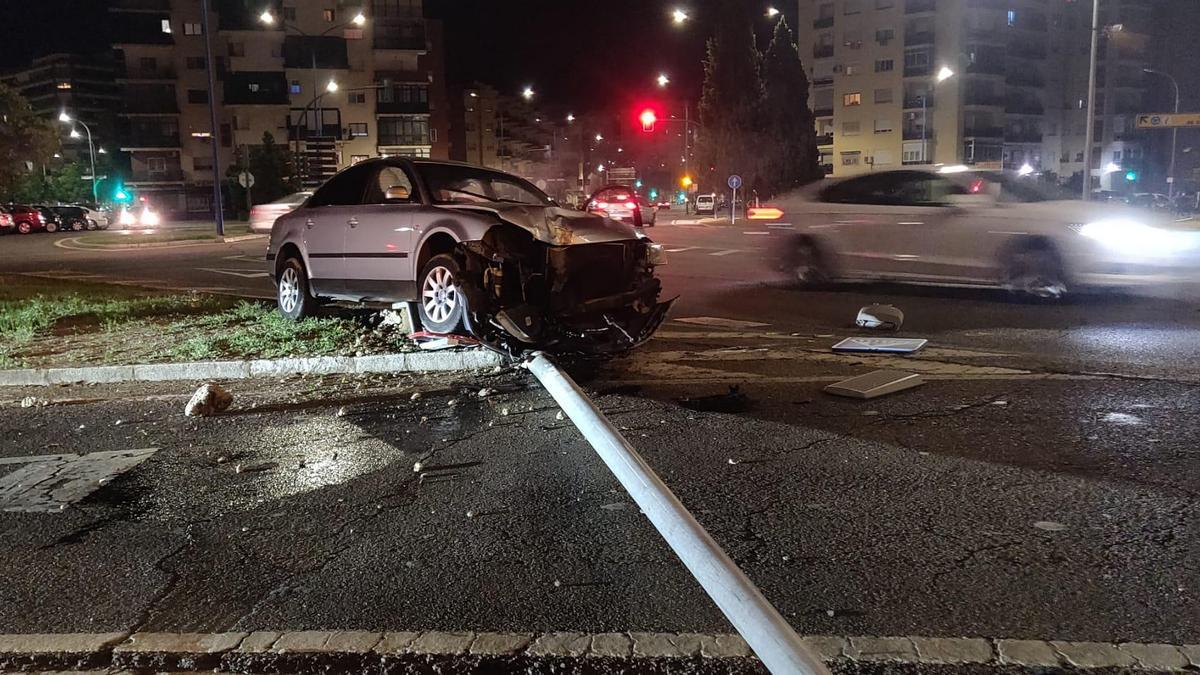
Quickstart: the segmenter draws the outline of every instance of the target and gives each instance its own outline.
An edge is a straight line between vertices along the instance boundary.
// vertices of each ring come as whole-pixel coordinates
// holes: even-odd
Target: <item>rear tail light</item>
[[[748,209],[748,218],[751,220],[776,220],[784,216],[784,212],[778,208],[772,207],[752,207]]]

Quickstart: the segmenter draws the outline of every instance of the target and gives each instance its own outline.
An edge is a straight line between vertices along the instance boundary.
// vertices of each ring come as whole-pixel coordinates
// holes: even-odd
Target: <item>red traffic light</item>
[[[646,109],[640,114],[639,119],[642,125],[643,132],[648,132],[653,131],[657,118],[656,113],[651,109]]]

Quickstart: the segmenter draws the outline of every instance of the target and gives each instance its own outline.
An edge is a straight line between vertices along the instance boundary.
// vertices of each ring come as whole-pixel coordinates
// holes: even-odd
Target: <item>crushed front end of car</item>
[[[655,268],[664,263],[662,248],[633,230],[591,214],[565,215],[555,208],[538,227],[522,226],[515,216],[491,228],[481,240],[460,243],[465,265],[462,291],[467,299],[470,328],[477,338],[492,347],[512,355],[531,349],[594,356],[619,355],[647,341],[662,323],[673,301],[660,302],[661,284],[655,275]]]

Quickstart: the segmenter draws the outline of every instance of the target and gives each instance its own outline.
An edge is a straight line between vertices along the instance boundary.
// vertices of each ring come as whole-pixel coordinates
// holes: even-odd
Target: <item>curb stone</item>
[[[305,672],[323,664],[344,671],[376,671],[390,664],[400,668],[486,671],[500,665],[532,673],[591,673],[599,663],[635,669],[639,672],[760,673],[764,670],[740,636],[664,633],[531,633],[312,631],[260,631],[217,633],[124,633],[0,635],[0,670],[97,670],[133,668],[189,672],[218,669],[245,672]],[[1200,650],[1194,645],[923,637],[815,636],[800,638],[838,672],[924,673],[931,663],[941,673],[960,667],[965,674],[989,670],[1028,674],[1097,672],[1172,673],[1194,672]]]
[[[0,370],[0,386],[45,386],[57,384],[107,384],[127,382],[153,382],[187,380],[227,380],[302,374],[311,375],[417,372],[439,372],[480,369],[503,365],[504,357],[494,352],[479,349],[374,355],[354,357],[321,357],[173,363],[83,367]]]

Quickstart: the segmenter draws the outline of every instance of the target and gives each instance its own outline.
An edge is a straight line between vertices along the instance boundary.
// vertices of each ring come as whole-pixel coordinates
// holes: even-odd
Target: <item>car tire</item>
[[[33,228],[31,223],[27,221],[23,221],[18,223],[16,229],[18,233],[23,234],[30,234]]]
[[[76,220],[71,223],[71,230],[75,232],[83,231],[85,228],[85,223],[81,220]]]
[[[830,276],[823,254],[814,242],[808,239],[800,239],[794,243],[786,261],[785,270],[793,282],[800,287],[815,287],[828,283]]]
[[[299,321],[313,314],[318,304],[316,300],[312,295],[306,270],[301,260],[294,256],[286,259],[281,266],[276,282],[277,294],[277,307],[281,315],[293,321]]]
[[[1041,301],[1057,301],[1067,294],[1065,274],[1061,260],[1053,248],[1045,244],[1027,244],[1019,247],[1010,252],[1004,263],[1004,287],[1014,294],[1026,299]]]
[[[458,288],[461,275],[461,268],[453,256],[448,254],[440,254],[430,258],[423,267],[418,282],[418,312],[423,327],[429,332],[445,334],[454,332],[465,326],[464,319],[466,315],[466,297]]]
[[[87,229],[93,231],[98,230],[99,226],[97,222],[93,219],[87,219]]]
[[[45,231],[49,233],[53,233],[58,232],[59,226],[56,222],[50,221],[45,224]]]

